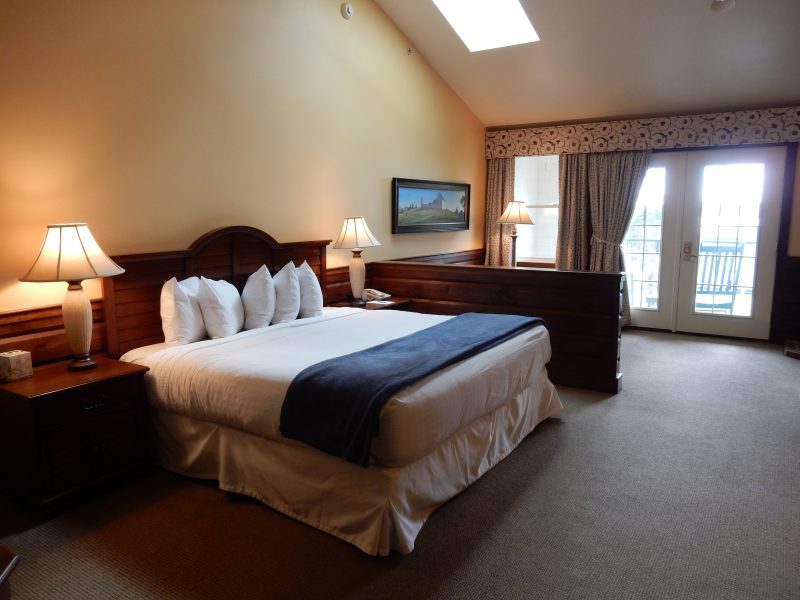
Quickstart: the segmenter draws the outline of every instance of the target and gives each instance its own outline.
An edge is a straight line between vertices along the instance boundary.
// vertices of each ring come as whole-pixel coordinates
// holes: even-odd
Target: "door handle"
[[[691,261],[693,259],[697,259],[698,255],[692,253],[693,243],[690,241],[684,241],[682,245],[681,258],[682,261],[687,262]]]

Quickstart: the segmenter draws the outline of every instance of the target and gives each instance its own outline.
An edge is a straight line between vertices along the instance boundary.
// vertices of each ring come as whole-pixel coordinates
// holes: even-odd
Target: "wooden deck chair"
[[[732,314],[734,304],[738,288],[738,282],[741,269],[744,243],[740,242],[707,242],[700,244],[698,256],[698,268],[697,285],[695,301],[695,311],[700,312]]]

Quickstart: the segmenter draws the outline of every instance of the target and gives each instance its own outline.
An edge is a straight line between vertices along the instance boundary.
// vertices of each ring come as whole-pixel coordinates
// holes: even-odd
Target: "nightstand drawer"
[[[105,414],[100,417],[68,426],[54,428],[41,432],[40,447],[43,480],[47,487],[46,494],[60,492],[121,473],[144,462],[145,448],[142,432],[142,414],[139,407]]]
[[[96,368],[70,372],[63,363],[35,367],[33,377],[0,384],[0,491],[41,505],[57,502],[101,482],[116,478],[144,466],[149,459],[146,422],[147,405],[144,390],[145,367],[98,356]]]
[[[141,394],[141,378],[123,378],[114,380],[102,381],[54,395],[50,395],[37,398],[35,405],[35,415],[40,428],[49,428],[56,427],[79,420],[106,413],[133,408],[138,405]]]

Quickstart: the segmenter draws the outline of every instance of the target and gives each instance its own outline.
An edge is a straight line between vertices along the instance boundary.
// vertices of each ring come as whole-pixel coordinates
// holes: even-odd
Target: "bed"
[[[365,468],[280,435],[281,402],[292,379],[306,367],[336,356],[355,352],[438,324],[452,317],[392,311],[367,311],[355,308],[327,308],[318,316],[184,345],[164,344],[158,308],[161,285],[168,279],[198,275],[230,281],[240,289],[247,277],[264,263],[272,273],[289,261],[309,263],[326,290],[325,241],[280,244],[264,232],[248,227],[233,227],[210,232],[184,251],[113,257],[127,272],[122,276],[104,280],[104,301],[110,354],[151,367],[146,379],[158,460],[166,469],[189,476],[217,480],[221,489],[253,497],[285,514],[346,541],[371,555],[411,552],[420,529],[432,512],[502,460],[543,420],[558,413],[562,406],[544,368],[551,355],[547,329],[538,325],[473,357],[446,367],[395,394],[380,413],[380,434],[373,441],[369,465]]]

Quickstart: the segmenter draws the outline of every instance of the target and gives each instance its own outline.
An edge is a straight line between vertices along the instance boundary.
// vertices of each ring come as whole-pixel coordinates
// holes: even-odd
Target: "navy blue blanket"
[[[494,346],[537,324],[545,324],[541,318],[499,314],[466,313],[410,335],[361,351],[315,364],[299,373],[291,383],[282,407],[280,430],[285,437],[296,439],[357,464],[368,466],[372,439],[378,434],[379,416],[384,405],[398,391],[436,371]]]

